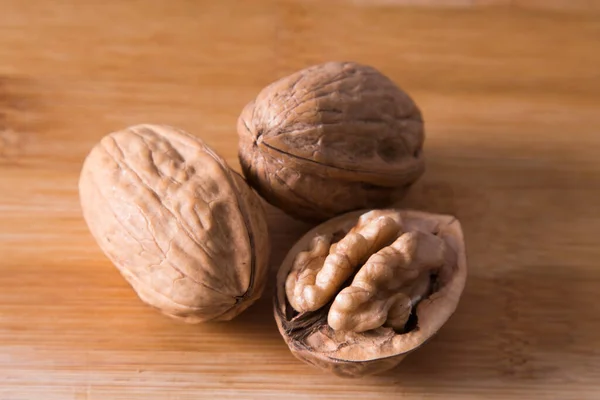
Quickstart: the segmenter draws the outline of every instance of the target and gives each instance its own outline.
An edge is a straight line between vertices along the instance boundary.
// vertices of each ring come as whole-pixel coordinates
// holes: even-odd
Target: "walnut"
[[[236,172],[231,170],[224,161],[200,140],[184,132],[167,126],[140,125],[107,135],[95,146],[86,159],[81,174],[79,186],[83,215],[92,234],[100,247],[144,302],[170,316],[192,323],[213,320],[229,320],[251,305],[261,294],[265,286],[269,251],[269,245],[265,214],[260,199]]]
[[[382,209],[378,210],[351,212],[332,219],[314,228],[301,238],[288,253],[277,275],[277,291],[274,303],[275,316],[279,330],[294,355],[303,361],[342,376],[354,377],[382,372],[395,366],[411,351],[415,349],[436,333],[452,314],[457,306],[466,280],[466,256],[460,223],[453,217],[408,210]]]
[[[424,173],[423,145],[424,131],[421,112],[410,97],[389,79],[374,68],[349,62],[329,62],[307,68],[277,81],[263,89],[254,100],[245,107],[238,120],[239,157],[243,172],[251,185],[269,202],[295,217],[310,220],[322,220],[356,209],[386,207],[403,196],[409,186]]]

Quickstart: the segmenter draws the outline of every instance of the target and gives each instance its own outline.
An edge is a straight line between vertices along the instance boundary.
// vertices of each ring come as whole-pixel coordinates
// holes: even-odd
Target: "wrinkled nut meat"
[[[102,249],[143,301],[168,315],[191,323],[212,320],[229,320],[251,305],[261,294],[265,286],[269,248],[265,214],[259,198],[237,173],[231,170],[224,161],[201,141],[182,131],[167,126],[139,125],[106,136],[89,154],[82,169],[79,185],[83,213],[90,231]]]
[[[382,372],[395,366],[411,351],[418,347],[438,331],[455,310],[466,281],[466,257],[460,224],[454,217],[414,211],[386,209],[353,212],[337,217],[318,226],[301,238],[289,252],[278,273],[274,310],[279,330],[295,356],[308,363],[341,376],[353,377]]]
[[[238,119],[239,159],[248,182],[269,202],[295,217],[310,220],[324,220],[348,211],[365,208],[386,207],[403,196],[409,186],[424,173],[423,145],[424,130],[421,112],[410,97],[389,79],[374,68],[349,62],[330,62],[304,69],[269,85],[258,94],[257,98],[246,106]]]

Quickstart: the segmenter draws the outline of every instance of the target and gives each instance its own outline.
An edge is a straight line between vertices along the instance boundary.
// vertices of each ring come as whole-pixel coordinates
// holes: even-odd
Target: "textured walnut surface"
[[[419,152],[423,143],[423,126],[421,113],[409,96],[397,89],[395,84],[372,67],[351,63],[331,62],[307,68],[272,84],[262,91],[243,116],[242,120],[253,134],[256,142],[268,148],[297,158],[348,171],[381,175],[381,179],[387,182],[408,172],[397,168],[401,166],[418,165],[413,159]]]
[[[253,186],[269,201],[293,215],[314,219],[322,219],[355,209],[389,204],[393,192],[401,192],[424,172],[424,161],[422,150],[424,139],[423,119],[420,110],[409,96],[375,68],[350,62],[329,62],[304,69],[271,84],[261,91],[255,99],[246,106],[238,120],[238,132],[240,136],[239,155],[244,172]]]
[[[199,140],[181,131],[164,126],[140,125],[107,135],[91,152],[85,162],[80,179],[80,196],[86,222],[99,245],[144,301],[170,315],[194,322],[216,319],[229,319],[247,307],[262,292],[268,254],[267,230],[260,201],[238,174],[230,170],[223,160]]]
[[[466,263],[462,233],[459,222],[454,217],[412,211],[382,210],[376,212],[377,218],[363,218],[374,213],[361,211],[343,215],[318,226],[306,234],[289,252],[278,273],[275,303],[275,314],[280,331],[293,352],[298,358],[344,376],[356,376],[379,372],[398,364],[404,355],[418,347],[439,330],[456,308],[466,280]],[[334,274],[327,270],[327,258],[340,260]],[[338,238],[336,243],[324,245],[318,241],[321,237]],[[346,255],[339,258],[340,246],[348,246],[350,241],[352,250],[342,252]]]

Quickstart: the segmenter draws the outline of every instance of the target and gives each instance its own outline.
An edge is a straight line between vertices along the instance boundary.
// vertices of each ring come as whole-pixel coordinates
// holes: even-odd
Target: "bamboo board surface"
[[[283,399],[590,399],[600,399],[600,117],[600,8],[597,1],[455,1],[443,8],[443,2],[379,1],[188,2],[167,0],[94,2],[0,0],[0,399]],[[272,283],[261,301],[231,323],[188,326],[173,321],[144,306],[97,247],[82,220],[77,193],[78,174],[85,155],[104,134],[138,123],[164,123],[181,127],[202,138],[238,170],[235,125],[240,109],[266,84],[297,69],[326,60],[352,60],[376,66],[409,92],[424,111],[427,133],[427,171],[402,206],[456,215],[462,222],[467,242],[470,278],[457,312],[434,339],[409,357],[396,369],[380,376],[350,381],[321,373],[293,358],[277,331],[271,311]],[[291,244],[310,227],[269,208],[274,251],[272,262],[274,271]]]

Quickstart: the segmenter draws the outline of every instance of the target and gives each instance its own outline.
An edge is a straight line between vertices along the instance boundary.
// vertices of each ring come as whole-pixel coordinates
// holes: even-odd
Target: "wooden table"
[[[598,1],[449,1],[443,9],[437,1],[246,1],[41,1],[0,0],[0,399],[332,399],[600,399],[600,5]],[[200,136],[237,169],[235,120],[244,105],[268,82],[309,65],[328,60],[353,60],[376,66],[408,91],[420,105],[426,118],[428,169],[403,206],[458,215],[464,226],[469,256],[469,281],[457,312],[434,339],[386,375],[349,381],[319,372],[293,358],[276,329],[271,310],[271,290],[254,306],[233,322],[190,326],[172,321],[143,305],[95,244],[82,220],[77,193],[78,173],[86,153],[106,133],[142,122],[172,124]],[[293,242],[310,227],[269,208],[269,218],[274,239],[273,270]],[[427,3],[426,7],[405,7],[406,3]]]

